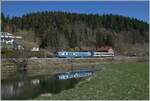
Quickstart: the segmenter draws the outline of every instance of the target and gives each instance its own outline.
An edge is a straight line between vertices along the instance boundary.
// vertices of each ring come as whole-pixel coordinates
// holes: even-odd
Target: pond
[[[24,77],[18,80],[19,79],[13,79],[9,80],[9,79],[1,81],[1,99],[4,100],[20,100],[29,99],[33,99],[37,97],[41,94],[46,93],[56,94],[62,91],[63,90],[69,89],[75,87],[75,86],[81,79],[82,78],[78,79],[63,80],[59,80],[54,77],[56,76],[39,76],[37,77]]]

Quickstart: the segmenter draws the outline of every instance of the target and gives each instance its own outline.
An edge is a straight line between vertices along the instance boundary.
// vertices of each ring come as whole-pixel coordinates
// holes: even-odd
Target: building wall
[[[7,32],[1,32],[1,42],[2,48],[15,49],[22,49],[22,44],[17,40],[22,40],[22,37],[20,36],[14,36],[11,34]],[[18,42],[17,43],[17,41],[18,41]]]

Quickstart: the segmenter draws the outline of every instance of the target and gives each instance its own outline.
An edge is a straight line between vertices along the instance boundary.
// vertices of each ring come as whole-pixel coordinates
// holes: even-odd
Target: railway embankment
[[[6,61],[7,60],[1,62],[1,79],[6,79],[10,77],[11,77],[16,74],[17,70],[17,65],[13,62],[8,60]]]
[[[86,69],[100,69],[102,68],[109,63],[114,62],[114,63],[121,62],[133,62],[137,61],[141,62],[143,61],[147,61],[148,59],[144,57],[145,58],[141,57],[115,57],[113,58],[77,58],[73,59],[61,58],[35,58],[29,59],[25,61],[21,62],[17,62],[11,61],[6,59],[2,61],[1,66],[1,78],[3,79],[7,79],[13,77],[17,77],[18,74],[22,74],[23,73],[27,75],[27,76],[31,76],[48,75],[52,75],[61,72],[65,72],[73,70]]]

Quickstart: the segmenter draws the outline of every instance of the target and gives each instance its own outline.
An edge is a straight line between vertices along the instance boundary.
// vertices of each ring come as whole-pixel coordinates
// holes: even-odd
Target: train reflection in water
[[[57,79],[61,80],[65,80],[75,78],[87,77],[92,75],[93,73],[93,71],[91,70],[75,70],[77,71],[72,71],[63,73],[59,73],[56,75]]]

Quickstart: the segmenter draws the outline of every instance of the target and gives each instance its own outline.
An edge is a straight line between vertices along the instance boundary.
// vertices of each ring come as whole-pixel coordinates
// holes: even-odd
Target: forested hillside
[[[69,13],[63,12],[50,12],[46,11],[44,12],[40,12],[32,13],[24,15],[21,17],[14,17],[10,19],[9,17],[5,17],[2,12],[1,17],[1,22],[2,28],[1,26],[2,31],[10,32],[14,34],[18,34],[23,36],[25,40],[29,43],[33,43],[38,44],[40,48],[47,49],[59,50],[60,49],[73,48],[77,47],[83,50],[95,50],[97,46],[98,47],[103,46],[111,46],[115,49],[117,53],[126,54],[132,52],[141,52],[141,54],[143,54],[148,53],[149,31],[149,24],[145,22],[132,18],[109,14],[110,15],[96,15],[88,14],[90,15],[84,14]]]

